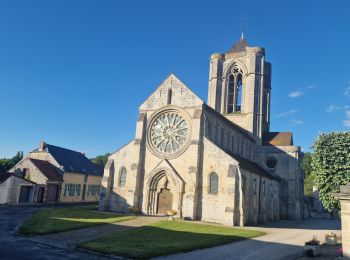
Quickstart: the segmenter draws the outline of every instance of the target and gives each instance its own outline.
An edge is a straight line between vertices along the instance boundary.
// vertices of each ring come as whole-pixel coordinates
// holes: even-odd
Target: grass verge
[[[90,250],[102,253],[134,258],[145,259],[157,256],[190,251],[198,249],[216,246],[240,240],[263,235],[263,232],[213,225],[203,224],[199,224],[183,221],[161,221],[154,224],[120,232],[88,242],[80,244],[79,247]]]
[[[42,210],[33,214],[30,218],[25,221],[19,229],[19,233],[28,235],[31,234],[44,234],[53,233],[82,228],[96,225],[116,222],[123,221],[135,218],[134,216],[130,216],[111,213],[97,211],[97,206],[80,206],[78,207],[53,208]]]

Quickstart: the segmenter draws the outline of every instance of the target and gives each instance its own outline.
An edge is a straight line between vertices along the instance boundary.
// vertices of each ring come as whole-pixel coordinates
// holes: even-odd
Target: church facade
[[[301,169],[302,153],[299,146],[294,146],[291,132],[270,132],[271,64],[265,60],[265,50],[260,47],[249,47],[243,36],[227,53],[211,55],[209,76],[208,105],[173,74],[169,75],[139,108],[135,138],[110,156],[105,167],[99,206],[101,210],[128,212],[130,207],[139,208],[144,214],[159,215],[166,214],[168,210],[175,210],[178,217],[241,226],[282,219],[301,219],[303,215],[303,173]]]

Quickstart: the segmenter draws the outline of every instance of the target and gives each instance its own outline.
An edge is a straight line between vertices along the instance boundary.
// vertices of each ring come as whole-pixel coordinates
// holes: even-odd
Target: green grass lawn
[[[197,249],[216,246],[231,242],[263,235],[263,232],[213,225],[203,224],[199,224],[183,221],[161,221],[154,224],[120,232],[88,242],[78,245],[82,248],[99,252],[121,256],[135,258],[147,258],[181,252],[191,251]]]
[[[93,226],[95,225],[109,223],[117,222],[127,220],[135,218],[134,216],[129,216],[111,213],[97,211],[97,206],[79,206],[77,207],[54,208],[42,210],[33,214],[30,218],[23,223],[19,230],[19,233],[24,234],[46,234]]]

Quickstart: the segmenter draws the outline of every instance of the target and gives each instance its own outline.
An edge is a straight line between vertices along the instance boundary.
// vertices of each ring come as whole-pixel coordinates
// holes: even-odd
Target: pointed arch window
[[[240,113],[242,110],[242,95],[243,83],[243,79],[242,77],[243,73],[242,69],[239,68],[236,63],[233,63],[233,64],[232,68],[228,77],[228,87],[227,108],[227,113]]]
[[[122,187],[124,187],[126,183],[127,171],[125,167],[123,167],[120,172],[119,186]]]
[[[229,76],[228,91],[228,113],[230,113],[234,112],[234,81],[235,79],[233,75],[232,74]]]
[[[214,172],[210,174],[209,181],[209,193],[212,194],[218,194],[218,185],[219,179],[218,175]]]
[[[235,106],[236,104],[235,112],[241,112],[242,102],[242,85],[243,87],[242,80],[242,75],[240,74],[238,74],[237,78],[236,95],[237,97],[236,102]]]

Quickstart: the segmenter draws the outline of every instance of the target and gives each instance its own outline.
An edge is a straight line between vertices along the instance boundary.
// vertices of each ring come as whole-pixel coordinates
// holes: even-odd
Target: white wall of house
[[[19,178],[15,176],[11,176],[11,177],[1,184],[0,185],[0,204],[6,204],[4,203],[13,204],[17,204],[19,199],[20,191],[22,186],[29,186],[30,188],[29,198],[27,202],[32,203],[33,201],[35,186],[33,183],[21,178]]]
[[[7,203],[8,197],[9,188],[10,184],[10,178],[8,179],[4,182],[0,184],[0,204],[4,204]]]

